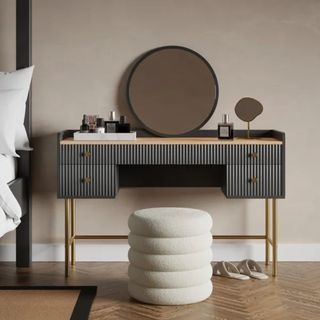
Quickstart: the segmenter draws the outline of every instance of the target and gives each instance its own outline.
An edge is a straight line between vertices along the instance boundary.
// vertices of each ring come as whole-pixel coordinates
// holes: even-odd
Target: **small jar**
[[[130,123],[127,123],[126,116],[122,116],[124,115],[120,116],[120,120],[118,125],[118,129],[117,132],[122,133],[129,133],[131,128]]]
[[[95,133],[105,133],[105,128],[104,119],[102,118],[97,118],[96,123]]]

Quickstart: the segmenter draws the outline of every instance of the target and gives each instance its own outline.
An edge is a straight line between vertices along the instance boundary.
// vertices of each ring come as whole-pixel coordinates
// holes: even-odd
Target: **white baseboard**
[[[76,251],[76,257],[77,261],[127,261],[128,244],[124,241],[119,243],[91,244],[83,243],[77,244]],[[214,261],[225,260],[234,261],[238,261],[246,258],[250,258],[259,261],[263,261],[265,256],[264,249],[264,244],[260,242],[255,243],[223,242],[216,242],[212,247]],[[320,244],[279,244],[279,248],[278,257],[279,261],[320,261]],[[33,244],[33,261],[64,261],[64,244]],[[0,244],[0,261],[15,261],[15,244]]]

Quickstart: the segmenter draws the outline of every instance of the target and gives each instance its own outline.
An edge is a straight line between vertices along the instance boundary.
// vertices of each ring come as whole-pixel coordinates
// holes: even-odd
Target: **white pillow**
[[[33,72],[34,66],[32,66],[27,68],[21,69],[10,73],[0,72],[0,90],[23,90],[23,99],[20,103],[18,107],[18,117],[16,125],[15,142],[15,150],[25,150],[30,148],[28,139],[26,131],[24,126],[24,122],[26,106],[26,102],[28,95],[29,90]]]
[[[21,110],[20,111],[20,107],[24,100],[24,90],[0,90],[0,153],[6,155],[17,156],[15,147],[16,125],[19,119]]]

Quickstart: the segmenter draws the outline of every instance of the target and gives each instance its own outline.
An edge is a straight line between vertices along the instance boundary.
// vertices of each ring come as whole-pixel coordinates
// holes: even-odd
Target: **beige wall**
[[[66,128],[78,128],[82,113],[97,113],[105,117],[108,111],[119,105],[124,113],[128,113],[124,102],[122,78],[127,68],[136,57],[150,48],[170,44],[187,46],[201,53],[212,65],[216,72],[220,86],[220,97],[216,111],[206,128],[216,128],[222,113],[229,113],[237,128],[244,128],[244,123],[237,120],[233,110],[235,104],[242,96],[252,96],[261,101],[265,109],[263,114],[251,125],[255,128],[274,128],[287,132],[287,199],[279,201],[280,225],[280,243],[305,243],[320,242],[320,203],[319,136],[318,125],[320,114],[320,2],[316,0],[160,0],[34,0],[33,11],[33,61],[36,66],[33,87],[34,180],[33,201],[33,238],[35,243],[63,242],[63,200],[56,200],[56,153],[55,136],[57,132]],[[219,190],[201,189],[122,189],[116,200],[78,201],[79,216],[78,221],[81,232],[98,233],[127,233],[126,221],[130,213],[137,208],[156,206],[187,206],[205,209],[214,216],[214,232],[219,233],[263,232],[263,200],[226,200]],[[14,0],[0,0],[0,68],[10,69],[14,68]],[[11,234],[4,237],[1,242],[12,242],[15,237]]]
[[[15,50],[16,52],[15,43],[15,0],[1,0],[0,3],[0,71],[7,70],[13,70],[15,67]]]

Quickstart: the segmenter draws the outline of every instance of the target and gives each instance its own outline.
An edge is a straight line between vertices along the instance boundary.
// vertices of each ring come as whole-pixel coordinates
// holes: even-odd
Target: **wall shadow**
[[[129,122],[133,128],[140,128],[144,127],[142,125],[134,115],[129,105],[127,95],[127,86],[130,74],[135,65],[138,61],[145,53],[143,53],[137,57],[128,65],[120,79],[118,86],[117,95],[117,104],[121,115],[126,115]]]

